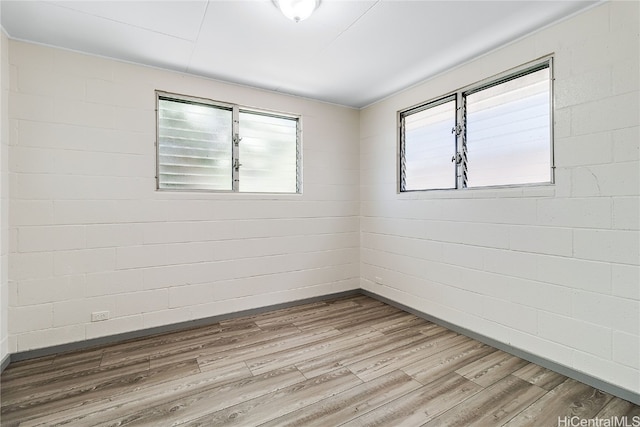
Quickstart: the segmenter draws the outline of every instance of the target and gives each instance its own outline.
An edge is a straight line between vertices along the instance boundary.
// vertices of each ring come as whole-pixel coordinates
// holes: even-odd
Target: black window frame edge
[[[154,93],[155,99],[155,118],[156,122],[155,141],[155,191],[171,193],[190,193],[188,192],[211,194],[234,194],[257,195],[279,195],[283,196],[292,195],[303,195],[302,151],[302,115],[291,113],[248,106],[244,105],[214,100],[209,98],[199,97],[156,89]],[[236,171],[232,172],[232,190],[226,190],[160,188],[159,127],[159,102],[161,98],[182,102],[220,108],[232,111],[232,126],[233,132],[232,153],[232,161],[238,158],[238,152],[235,137],[238,128],[237,115],[241,112],[245,112],[279,118],[292,119],[296,120],[296,192],[239,192]]]
[[[397,111],[396,115],[397,119],[397,181],[396,190],[397,194],[412,193],[472,190],[523,188],[555,185],[554,126],[555,99],[554,86],[555,81],[553,63],[555,54],[551,53],[476,82],[411,106]],[[549,96],[550,100],[549,123],[550,133],[549,137],[550,147],[550,181],[534,183],[496,185],[473,187],[461,187],[456,179],[456,188],[403,190],[403,176],[402,172],[404,151],[403,119],[406,115],[419,112],[425,109],[437,106],[452,99],[456,100],[456,126],[462,126],[462,133],[466,139],[466,115],[462,111],[466,106],[465,96],[469,95],[540,70],[549,68]],[[455,142],[455,149],[458,154],[461,136],[457,136]]]

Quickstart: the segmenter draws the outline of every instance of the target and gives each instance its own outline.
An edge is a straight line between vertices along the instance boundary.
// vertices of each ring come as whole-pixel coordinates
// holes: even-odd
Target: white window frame
[[[422,191],[463,190],[489,188],[504,188],[549,185],[555,183],[554,142],[554,128],[553,57],[549,55],[530,62],[447,94],[402,110],[397,112],[398,134],[398,180],[397,193],[404,193]],[[466,97],[472,94],[491,87],[545,68],[549,68],[549,121],[550,181],[540,182],[467,187],[466,175],[467,171],[466,144]],[[413,189],[409,190],[405,189],[405,155],[404,118],[410,115],[441,104],[455,98],[456,107],[455,125],[451,132],[455,134],[455,142],[452,148],[452,162],[455,162],[456,187],[452,188],[441,189],[437,188]]]
[[[220,193],[265,194],[302,194],[302,120],[300,115],[255,108],[198,97],[156,90],[155,94],[156,98],[156,138],[155,142],[156,150],[156,190],[165,192],[197,192]],[[204,105],[232,111],[232,144],[231,148],[232,154],[231,170],[232,174],[232,188],[228,190],[165,188],[160,186],[160,144],[159,140],[160,132],[159,102],[161,98],[175,101]],[[296,122],[296,191],[276,193],[270,192],[249,192],[240,190],[240,175],[239,170],[242,166],[239,147],[243,138],[239,134],[239,116],[241,112],[246,113],[258,114],[272,117],[289,119]]]

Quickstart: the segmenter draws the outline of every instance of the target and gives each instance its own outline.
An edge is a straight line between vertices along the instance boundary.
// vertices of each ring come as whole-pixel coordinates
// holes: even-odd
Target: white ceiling
[[[474,1],[322,0],[319,9],[306,21],[295,23],[285,18],[270,0],[132,1],[44,1],[0,0],[1,23],[9,37],[213,78],[359,108],[365,106],[555,21],[589,7],[599,1],[569,0]]]

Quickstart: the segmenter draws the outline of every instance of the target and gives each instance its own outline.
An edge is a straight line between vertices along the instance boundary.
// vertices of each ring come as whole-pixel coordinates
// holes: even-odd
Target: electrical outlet
[[[108,311],[101,311],[99,312],[93,312],[91,315],[91,320],[92,322],[103,321],[108,320],[110,312]]]

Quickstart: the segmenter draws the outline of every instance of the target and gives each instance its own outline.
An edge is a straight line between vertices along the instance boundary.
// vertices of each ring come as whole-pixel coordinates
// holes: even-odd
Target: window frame
[[[156,191],[167,192],[197,192],[219,194],[249,194],[262,195],[266,194],[289,195],[295,195],[302,194],[302,115],[252,107],[214,100],[207,98],[198,97],[159,90],[155,90],[155,112],[156,124],[155,147],[155,183]],[[161,99],[200,105],[227,110],[232,112],[231,172],[232,186],[231,190],[218,190],[199,188],[164,188],[160,186],[160,128],[159,105]],[[239,118],[240,113],[245,113],[261,115],[295,121],[296,125],[296,192],[277,192],[267,191],[263,192],[249,191],[240,191],[239,168],[241,164],[239,144],[242,138],[239,134],[240,123]]]
[[[404,174],[406,170],[406,147],[405,124],[406,117],[419,113],[426,110],[440,106],[452,101],[454,102],[454,108],[456,112],[456,116],[459,109],[459,100],[456,94],[450,94],[445,96],[399,112],[400,152],[400,157],[399,166],[401,171],[400,180],[400,192],[425,191],[424,189],[407,190],[405,189],[406,182]],[[457,168],[452,167],[452,172],[454,176],[454,182],[456,182],[456,187],[438,188],[428,189],[431,190],[451,190],[457,188]],[[458,148],[458,138],[455,137],[454,146],[457,153]]]
[[[554,117],[555,103],[554,90],[553,55],[547,55],[453,91],[446,94],[398,111],[397,116],[398,135],[397,194],[416,192],[433,191],[453,191],[464,190],[542,186],[555,184],[554,135]],[[550,162],[549,181],[513,184],[506,184],[466,187],[466,141],[467,137],[466,114],[466,97],[478,92],[547,68],[549,69],[549,140]],[[439,105],[455,98],[456,105],[455,124],[451,132],[455,134],[452,163],[455,159],[456,186],[452,188],[430,188],[405,190],[406,178],[404,174],[405,152],[404,117]]]

